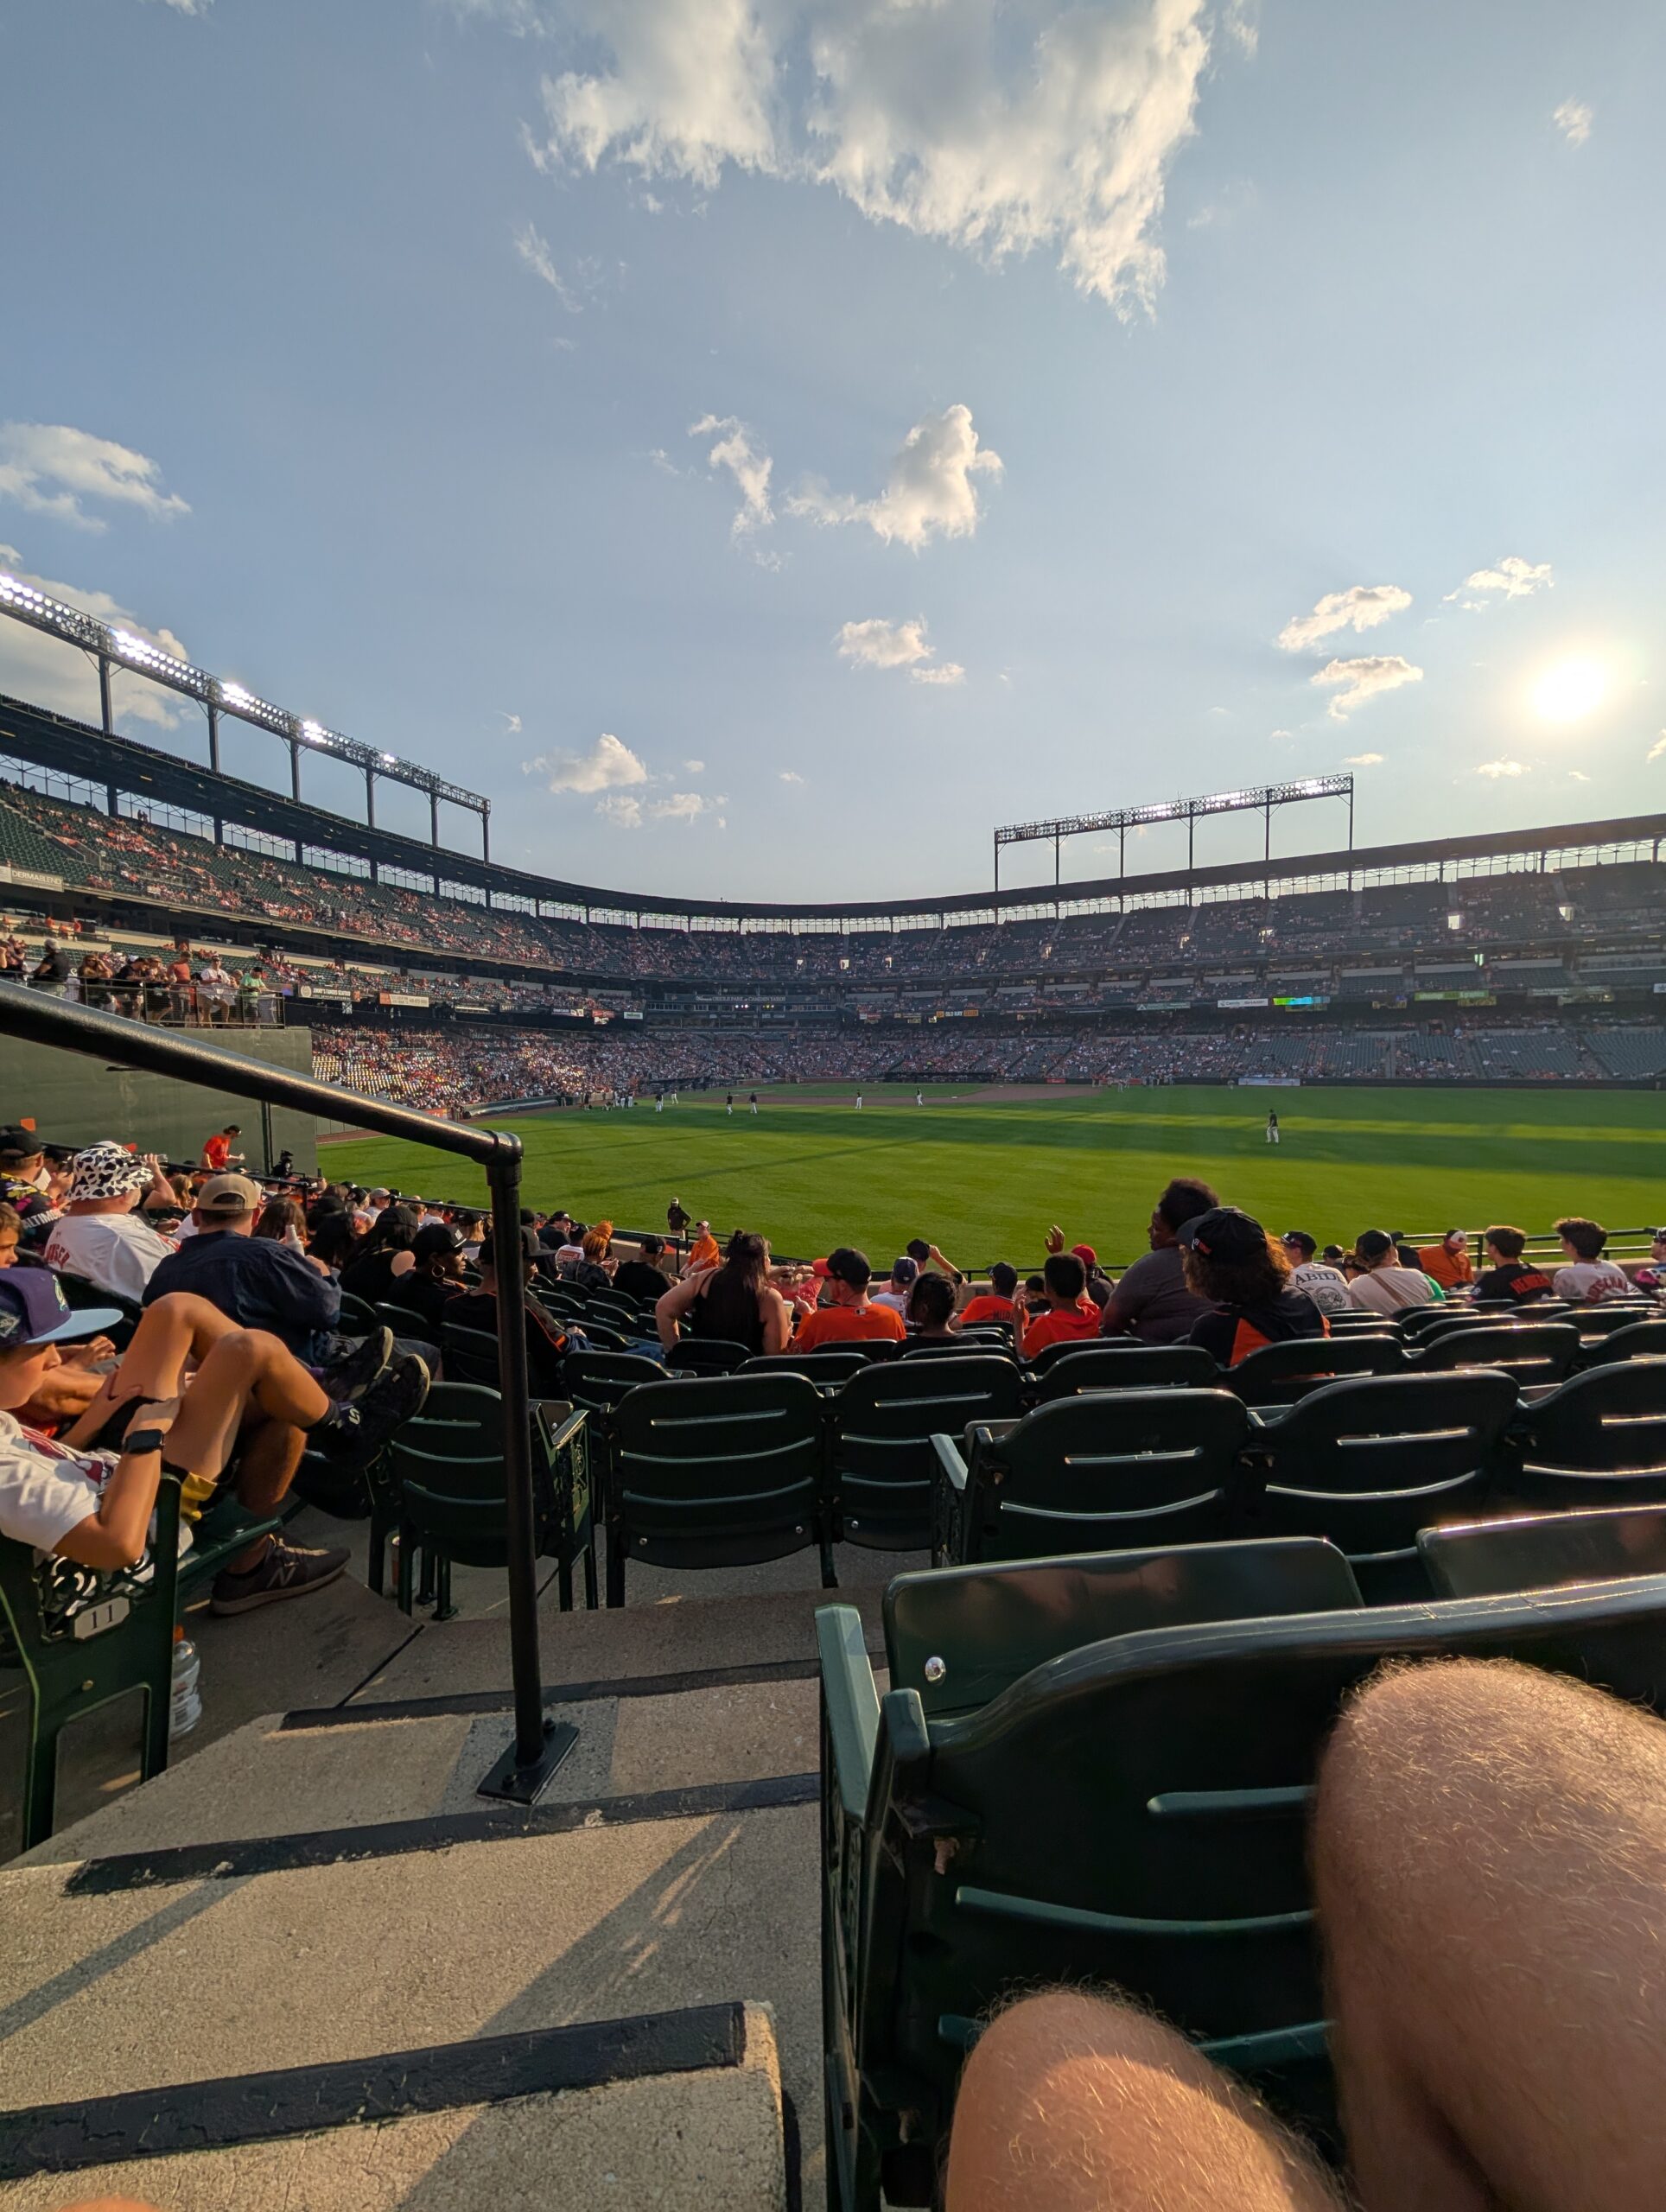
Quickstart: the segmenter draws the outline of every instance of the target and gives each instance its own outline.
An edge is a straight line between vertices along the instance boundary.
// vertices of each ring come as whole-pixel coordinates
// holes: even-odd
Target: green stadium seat
[[[1636,1318],[1632,1309],[1626,1308],[1625,1325],[1605,1332],[1593,1339],[1581,1331],[1580,1364],[1587,1369],[1629,1360],[1666,1358],[1666,1317]]]
[[[791,1372],[803,1375],[823,1389],[836,1388],[865,1370],[870,1363],[866,1348],[859,1344],[832,1345],[802,1353],[789,1351],[751,1356],[736,1372],[742,1374],[766,1372]]]
[[[110,1325],[105,1332],[118,1351],[125,1349],[144,1311],[140,1302],[118,1293],[107,1291],[86,1279],[61,1269],[53,1269],[68,1306],[78,1311],[113,1308],[122,1316],[119,1322]]]
[[[1607,1507],[1666,1502],[1666,1362],[1651,1358],[1614,1361],[1579,1374],[1523,1409],[1511,1428],[1498,1489],[1513,1502],[1534,1507]]]
[[[1270,1535],[1303,1534],[1326,1536],[1345,1552],[1368,1602],[1393,1603],[1428,1594],[1416,1549],[1418,1531],[1484,1503],[1518,1395],[1513,1379],[1494,1370],[1470,1373],[1357,1377],[1332,1382],[1307,1395],[1281,1415],[1259,1421],[1248,1456],[1262,1484],[1244,1525],[1249,1532]]]
[[[1419,1544],[1432,1586],[1441,1598],[1473,1598],[1570,1586],[1639,1575],[1666,1575],[1666,1509],[1634,1506],[1616,1510],[1568,1511],[1450,1526],[1421,1533]]]
[[[961,1433],[974,1424],[1017,1419],[1023,1378],[1016,1363],[1002,1354],[968,1351],[959,1357],[922,1363],[906,1359],[867,1368],[846,1382],[831,1403],[831,1446],[841,1527],[847,1541],[886,1550],[925,1550],[932,1541],[934,1452],[931,1439],[940,1430]]]
[[[1044,1346],[1035,1357],[1026,1363],[1031,1374],[1039,1379],[1048,1374],[1061,1360],[1086,1350],[1097,1348],[1100,1339],[1062,1339]]]
[[[1520,1322],[1513,1324],[1472,1324],[1422,1344],[1414,1363],[1419,1375],[1491,1368],[1508,1375],[1523,1387],[1558,1382],[1566,1378],[1580,1352],[1579,1332],[1566,1322]]]
[[[433,1386],[421,1415],[404,1424],[388,1446],[391,1470],[400,1488],[401,1511],[398,1603],[408,1614],[414,1600],[416,1557],[419,1550],[433,1581],[436,1620],[451,1617],[450,1569],[453,1563],[500,1569],[507,1564],[507,1477],[504,1457],[503,1402],[496,1390],[446,1381]],[[556,1560],[559,1608],[573,1609],[573,1564],[582,1562],[588,1607],[595,1607],[598,1593],[587,1416],[576,1410],[553,1427],[538,1407],[530,1412],[536,1552]]]
[[[1323,1745],[1344,1700],[1387,1659],[1503,1657],[1602,1681],[1623,1698],[1662,1705],[1666,1578],[1645,1577],[1565,1591],[1376,1609],[1341,1605],[1280,1617],[1140,1628],[1046,1657],[983,1704],[935,1717],[911,1680],[879,1698],[854,1611],[828,1607],[818,1618],[823,1688],[823,2006],[830,2202],[845,2212],[934,2202],[962,2063],[980,2023],[1012,1995],[1055,1986],[1103,1987],[1153,2008],[1262,2094],[1275,2111],[1334,2140],[1334,2113],[1307,1856],[1307,1819]],[[962,1651],[1000,1677],[979,1623],[1002,1619],[984,1580],[969,1583],[963,1639],[918,1663],[951,1700]],[[1023,1660],[1022,1630],[1046,1630],[1046,1575],[1067,1574],[1066,1599],[1096,1561],[1033,1566],[1034,1599],[1018,1606],[1014,1665]],[[893,1662],[913,1672],[918,1634]]]
[[[446,1380],[496,1391],[499,1382],[498,1338],[481,1331],[467,1330],[448,1320],[442,1328],[442,1358]]]
[[[1036,1403],[1046,1403],[1087,1392],[1163,1387],[1210,1388],[1220,1381],[1220,1371],[1212,1356],[1201,1346],[1181,1343],[1169,1345],[1107,1343],[1061,1347],[1065,1355],[1050,1363],[1033,1390]]]
[[[1587,1344],[1657,1316],[1661,1310],[1653,1300],[1639,1295],[1632,1299],[1606,1300],[1596,1306],[1568,1307],[1567,1314]]]
[[[626,1560],[690,1570],[760,1563],[813,1547],[819,1552],[823,1587],[836,1586],[832,1553],[835,1524],[822,1397],[801,1374],[782,1373],[691,1377],[640,1386],[621,1400],[614,1414],[614,1448],[608,1498],[607,1603],[624,1604]]]
[[[360,1336],[371,1333],[378,1326],[372,1306],[346,1290],[340,1293],[340,1312],[337,1326],[339,1332],[348,1336]]]
[[[743,1366],[751,1356],[746,1344],[738,1341],[712,1338],[683,1338],[666,1353],[665,1363],[672,1375],[712,1376],[730,1374]]]
[[[1223,1376],[1223,1384],[1254,1408],[1290,1405],[1315,1389],[1339,1377],[1403,1372],[1406,1356],[1397,1338],[1388,1330],[1349,1332],[1339,1337],[1303,1338],[1269,1344],[1256,1350]]]
[[[1040,1406],[1002,1434],[983,1425],[970,1430],[968,1459],[947,1433],[934,1435],[933,1560],[938,1566],[1119,1548],[1134,1537],[1172,1542],[1221,1539],[1232,1535],[1243,1482],[1237,1462],[1250,1435],[1250,1415],[1239,1400],[1223,1389],[1166,1389],[1075,1395]]]
[[[917,1360],[936,1357],[957,1357],[976,1353],[1004,1357],[1016,1368],[1009,1338],[978,1339],[963,1332],[947,1338],[910,1338],[894,1348],[899,1357]]]

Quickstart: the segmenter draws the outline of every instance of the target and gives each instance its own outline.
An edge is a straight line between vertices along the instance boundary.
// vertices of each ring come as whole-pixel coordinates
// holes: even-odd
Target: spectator
[[[920,1274],[919,1263],[912,1255],[902,1255],[894,1260],[888,1281],[884,1287],[871,1294],[871,1301],[874,1306],[887,1307],[903,1315],[907,1314],[910,1298]]]
[[[613,1224],[604,1220],[588,1229],[582,1240],[579,1260],[570,1271],[570,1280],[580,1288],[609,1292],[614,1287],[614,1275],[607,1263],[610,1254]]]
[[[838,1247],[827,1256],[827,1303],[801,1320],[793,1345],[807,1351],[830,1343],[875,1340],[903,1341],[907,1334],[900,1316],[888,1308],[874,1306],[868,1297],[871,1270],[866,1255],[854,1248]]]
[[[556,1399],[563,1395],[563,1362],[569,1342],[567,1335],[531,1295],[525,1304],[525,1323],[531,1393],[535,1398]],[[498,1274],[495,1236],[489,1231],[482,1240],[479,1262],[481,1281],[477,1288],[461,1290],[447,1308],[444,1319],[450,1324],[498,1341]],[[539,1249],[535,1230],[521,1227],[517,1232],[525,1281],[531,1283]]]
[[[666,1276],[658,1263],[665,1249],[664,1240],[654,1235],[644,1234],[638,1242],[638,1257],[623,1261],[618,1265],[614,1276],[614,1288],[642,1303],[656,1303],[666,1288]]]
[[[950,1325],[955,1313],[956,1294],[954,1285],[942,1275],[930,1273],[920,1275],[914,1284],[907,1316],[917,1341],[954,1341],[954,1333]]]
[[[1651,1231],[1651,1245],[1650,1258],[1636,1269],[1632,1279],[1636,1287],[1653,1292],[1666,1291],[1666,1229],[1657,1228]]]
[[[60,1218],[60,1209],[48,1194],[44,1147],[33,1131],[18,1125],[0,1128],[0,1198],[13,1207],[19,1216],[22,1244],[29,1249],[44,1244],[52,1225]]]
[[[1291,1286],[1307,1295],[1321,1313],[1328,1313],[1346,1311],[1350,1308],[1347,1278],[1336,1263],[1315,1260],[1316,1240],[1305,1231],[1286,1231],[1280,1241],[1292,1264]]]
[[[1082,1261],[1085,1273],[1085,1292],[1090,1300],[1102,1313],[1110,1298],[1112,1285],[1099,1266],[1095,1248],[1086,1243],[1079,1243],[1070,1248],[1074,1255]]]
[[[958,1291],[965,1279],[963,1274],[951,1263],[936,1245],[922,1238],[910,1240],[906,1249],[907,1256],[914,1262],[917,1270],[922,1273],[928,1268],[934,1268],[949,1279]]]
[[[135,1301],[141,1300],[155,1268],[173,1254],[174,1246],[134,1211],[156,1188],[161,1164],[153,1155],[141,1160],[118,1144],[108,1141],[86,1148],[77,1154],[67,1206],[49,1233],[45,1254],[48,1265],[84,1279],[103,1291]],[[162,1186],[170,1203],[174,1194],[165,1181]]]
[[[1517,1304],[1534,1302],[1552,1295],[1552,1278],[1542,1269],[1523,1260],[1527,1237],[1518,1227],[1495,1224],[1485,1232],[1485,1248],[1490,1264],[1476,1281],[1475,1302],[1505,1300]]]
[[[339,1282],[343,1268],[352,1261],[360,1248],[361,1241],[353,1216],[340,1208],[315,1209],[310,1229],[308,1255],[308,1262]]]
[[[416,1361],[386,1373],[351,1403],[334,1401],[270,1335],[236,1328],[202,1300],[185,1294],[161,1299],[148,1310],[118,1369],[61,1446],[22,1428],[12,1409],[27,1402],[58,1361],[60,1344],[95,1332],[118,1317],[111,1311],[71,1312],[55,1280],[41,1270],[11,1270],[0,1283],[0,1533],[98,1569],[132,1566],[141,1558],[162,1471],[218,1480],[240,1446],[238,1496],[254,1515],[268,1517],[281,1503],[305,1444],[347,1466],[361,1467],[422,1402],[428,1380]],[[230,1561],[213,1585],[212,1611],[231,1614],[306,1593],[335,1579],[348,1562],[347,1550],[305,1550],[275,1535],[260,1537]],[[294,1440],[276,1454],[256,1448],[266,1435]]]
[[[1418,1267],[1447,1292],[1474,1282],[1474,1270],[1468,1255],[1465,1233],[1461,1229],[1451,1229],[1438,1245],[1416,1249],[1415,1257]]]
[[[115,1358],[114,1344],[100,1333],[60,1348],[59,1363],[52,1368],[33,1395],[16,1410],[25,1425],[50,1431],[75,1421],[100,1390],[102,1368]],[[15,1209],[0,1201],[0,1271],[19,1264],[19,1221]],[[32,1255],[22,1255],[23,1266],[46,1269],[46,1262]]]
[[[1436,1284],[1421,1270],[1402,1266],[1394,1238],[1386,1231],[1369,1229],[1358,1236],[1354,1250],[1358,1270],[1349,1286],[1349,1300],[1351,1306],[1385,1314],[1434,1302],[1440,1295]]]
[[[1599,1224],[1582,1217],[1564,1217],[1553,1224],[1567,1264],[1557,1270],[1553,1278],[1554,1295],[1570,1301],[1593,1303],[1629,1294],[1631,1286],[1621,1268],[1603,1257],[1608,1233]]]
[[[418,1228],[414,1212],[403,1205],[395,1205],[383,1211],[352,1262],[342,1270],[341,1288],[367,1304],[374,1305],[397,1295],[397,1287],[416,1264],[413,1248]]]
[[[1030,1361],[1052,1343],[1090,1340],[1099,1336],[1100,1312],[1086,1296],[1086,1267],[1074,1253],[1061,1252],[1050,1255],[1042,1271],[1046,1310],[1021,1323],[1016,1346],[1023,1358]]]
[[[1309,1294],[1292,1286],[1290,1257],[1254,1217],[1237,1208],[1219,1207],[1188,1219],[1180,1233],[1187,1286],[1210,1307],[1193,1325],[1189,1339],[1206,1349],[1223,1368],[1235,1366],[1254,1351],[1271,1343],[1329,1335],[1329,1324]]]
[[[695,1240],[690,1252],[687,1264],[690,1270],[715,1267],[721,1262],[720,1249],[707,1221],[702,1220],[695,1224]]]
[[[454,1228],[445,1224],[430,1224],[418,1230],[411,1248],[413,1268],[400,1275],[391,1294],[391,1302],[419,1317],[424,1325],[424,1334],[430,1343],[440,1344],[446,1311],[459,1293],[462,1268],[459,1236]]]
[[[197,1232],[156,1268],[144,1292],[144,1304],[173,1292],[190,1292],[200,1296],[241,1327],[270,1330],[296,1357],[309,1365],[323,1365],[332,1349],[330,1339],[340,1315],[340,1287],[297,1255],[270,1240],[255,1241],[251,1235],[260,1201],[259,1187],[244,1177],[226,1174],[210,1177],[201,1187],[191,1217]]]
[[[234,1156],[232,1148],[233,1141],[241,1135],[240,1125],[231,1124],[207,1137],[202,1146],[200,1166],[208,1174],[223,1174],[234,1164],[242,1165],[244,1156],[239,1153]]]
[[[960,1327],[990,1322],[1013,1323],[1016,1318],[1014,1300],[1018,1281],[1016,1270],[1007,1262],[996,1262],[989,1269],[991,1290],[974,1295],[959,1314]]]
[[[668,1351],[677,1342],[684,1322],[693,1336],[744,1344],[751,1355],[786,1351],[792,1335],[792,1314],[782,1294],[769,1281],[769,1248],[763,1236],[737,1230],[732,1236],[722,1266],[692,1273],[664,1292],[656,1306],[656,1324],[662,1345]]]
[[[257,1237],[274,1239],[293,1252],[305,1255],[307,1246],[304,1232],[304,1214],[299,1203],[294,1198],[280,1195],[268,1198],[259,1216],[253,1233]]]
[[[1186,1340],[1196,1321],[1208,1310],[1207,1304],[1188,1287],[1178,1234],[1188,1221],[1219,1206],[1218,1193],[1197,1178],[1175,1178],[1167,1184],[1152,1213],[1147,1232],[1150,1250],[1127,1269],[1116,1284],[1101,1319],[1100,1333],[1107,1338],[1128,1334],[1144,1343],[1167,1344]]]
[[[42,956],[32,972],[30,981],[33,987],[52,995],[61,998],[67,995],[73,965],[68,952],[57,938],[49,938],[43,947]]]

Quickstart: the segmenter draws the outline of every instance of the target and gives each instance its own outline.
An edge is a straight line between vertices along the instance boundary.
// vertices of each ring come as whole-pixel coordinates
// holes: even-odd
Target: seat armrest
[[[860,1823],[865,1815],[879,1726],[880,1704],[871,1664],[867,1655],[862,1615],[854,1606],[835,1605],[818,1609],[816,1617],[822,1696],[833,1782],[845,1818]]]
[[[964,1494],[968,1472],[966,1461],[955,1440],[948,1433],[934,1433],[930,1440],[938,1471],[957,1492]]]

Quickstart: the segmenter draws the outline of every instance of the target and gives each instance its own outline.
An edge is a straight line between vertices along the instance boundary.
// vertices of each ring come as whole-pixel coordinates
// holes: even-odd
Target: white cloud
[[[1358,755],[1346,757],[1344,765],[1352,767],[1369,767],[1382,764],[1385,757],[1380,753],[1373,752],[1366,752]]]
[[[200,16],[205,15],[213,0],[165,0],[165,3],[177,12],[188,16]]]
[[[709,800],[701,794],[691,792],[679,792],[651,804],[645,810],[651,818],[692,822],[710,808],[724,803],[721,800]]]
[[[846,621],[835,637],[837,652],[857,667],[881,670],[911,666],[931,658],[934,650],[925,640],[923,617],[896,624],[878,617],[862,621]]]
[[[571,315],[582,314],[582,306],[558,270],[548,243],[532,223],[529,222],[513,234],[516,251],[524,265],[554,291],[562,307]]]
[[[705,771],[705,762],[698,760],[688,760],[684,764],[686,772],[695,775],[703,774]]]
[[[1576,770],[1569,770],[1568,774],[1569,779],[1585,783],[1592,782],[1592,778],[1585,772]]]
[[[1517,555],[1501,559],[1496,567],[1471,573],[1459,590],[1447,594],[1447,602],[1460,601],[1466,611],[1482,611],[1493,601],[1486,597],[1463,599],[1466,592],[1500,595],[1508,600],[1526,597],[1555,587],[1551,563],[1530,564]]]
[[[1590,137],[1593,122],[1593,111],[1588,104],[1570,99],[1562,102],[1554,111],[1552,119],[1568,143],[1576,146],[1584,144]]]
[[[30,512],[48,515],[94,531],[103,531],[106,521],[85,511],[82,502],[88,499],[135,506],[156,518],[189,513],[185,499],[160,490],[158,464],[136,451],[71,427],[9,422],[0,425],[0,498],[11,498]]]
[[[1409,683],[1422,681],[1424,671],[1398,655],[1363,657],[1349,659],[1332,659],[1309,679],[1316,687],[1344,686],[1328,703],[1329,717],[1342,720],[1373,697]]]
[[[917,666],[909,671],[912,682],[936,685],[957,685],[964,682],[965,671],[962,664],[951,661],[935,666],[925,667]]]
[[[670,175],[711,191],[728,168],[833,187],[866,215],[999,261],[1039,250],[1051,252],[1078,289],[1129,315],[1150,307],[1165,274],[1157,231],[1170,161],[1193,131],[1199,84],[1210,54],[1210,0],[1114,0],[1095,6],[1040,0],[1022,12],[991,0],[573,0],[569,20],[605,60],[543,79],[547,137],[530,148],[540,168],[621,166],[640,177]],[[1245,0],[1229,0],[1224,21],[1240,48],[1251,43],[1253,15]]]
[[[519,715],[508,713],[504,710],[498,710],[500,716],[506,722],[505,736],[518,735],[522,733],[522,719]]]
[[[566,752],[544,755],[522,764],[524,772],[541,774],[551,792],[594,793],[641,785],[648,780],[648,772],[643,762],[615,734],[602,733],[587,753]]]
[[[690,427],[689,436],[716,435],[708,457],[709,467],[728,469],[741,492],[742,503],[732,524],[731,536],[738,539],[773,522],[769,488],[773,463],[769,454],[754,450],[749,429],[737,418],[708,415]]]
[[[1292,619],[1279,633],[1276,642],[1281,649],[1291,652],[1312,649],[1333,634],[1350,628],[1359,633],[1375,628],[1412,604],[1411,594],[1397,586],[1356,586],[1320,598],[1309,615]]]
[[[1666,755],[1666,730],[1663,730],[1659,737],[1645,756],[1645,764],[1651,763],[1657,759]]]
[[[806,482],[788,501],[789,511],[823,524],[866,523],[886,542],[895,540],[917,550],[937,534],[953,537],[974,533],[981,516],[975,479],[979,474],[999,475],[1004,467],[998,454],[981,445],[969,407],[957,403],[936,416],[929,415],[910,430],[893,461],[884,489],[874,499],[860,502],[848,494],[833,494],[820,482]]]
[[[1501,758],[1478,766],[1474,772],[1477,775],[1493,780],[1518,778],[1531,772],[1526,765],[1513,759]]]
[[[98,721],[100,712],[96,668],[79,651],[22,624],[0,620],[0,690],[73,718]],[[29,573],[15,548],[0,543],[0,569],[53,598],[67,602],[105,622],[133,632],[175,658],[190,659],[187,648],[169,628],[149,626],[107,594]],[[117,666],[112,667],[111,697],[117,724],[138,722],[169,730],[179,724],[183,704],[178,696]]]
[[[802,785],[805,779],[797,772],[788,770],[779,772],[779,780],[790,785]]]
[[[626,793],[613,792],[598,800],[595,810],[597,815],[620,828],[635,830],[642,827],[643,813],[640,799]]]

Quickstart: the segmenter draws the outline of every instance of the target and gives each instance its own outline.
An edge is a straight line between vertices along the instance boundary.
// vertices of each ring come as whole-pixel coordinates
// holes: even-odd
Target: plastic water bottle
[[[200,1661],[195,1645],[185,1637],[182,1626],[175,1626],[172,1660],[169,1740],[179,1739],[194,1730],[201,1719],[202,1707],[200,1693]]]

